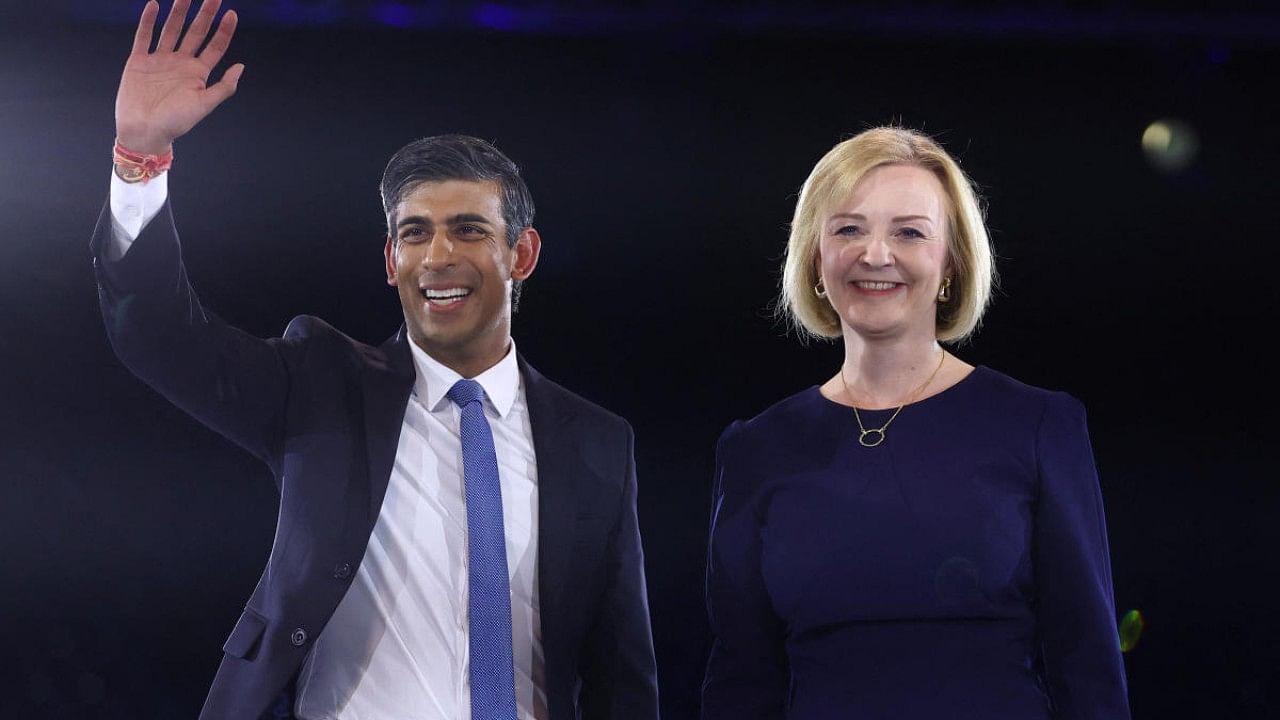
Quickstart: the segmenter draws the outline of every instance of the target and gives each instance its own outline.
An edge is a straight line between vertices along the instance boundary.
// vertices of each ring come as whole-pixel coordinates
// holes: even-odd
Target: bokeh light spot
[[[1131,651],[1139,641],[1145,625],[1144,618],[1139,610],[1134,609],[1127,612],[1120,621],[1119,630],[1121,651],[1126,653]]]
[[[1149,125],[1143,133],[1142,142],[1144,150],[1151,152],[1161,152],[1167,150],[1172,138],[1172,134],[1171,130],[1167,124],[1161,121],[1157,121]]]
[[[1199,140],[1194,130],[1189,124],[1175,119],[1168,118],[1155,121],[1148,125],[1142,135],[1141,144],[1148,161],[1156,170],[1166,173],[1180,172],[1190,166],[1195,159],[1199,148]]]

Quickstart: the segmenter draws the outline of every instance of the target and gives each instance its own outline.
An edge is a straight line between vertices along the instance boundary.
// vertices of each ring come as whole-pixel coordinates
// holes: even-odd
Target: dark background
[[[900,123],[937,135],[984,189],[1004,283],[981,333],[957,354],[1038,385],[1067,390],[1086,402],[1108,513],[1118,614],[1140,609],[1148,627],[1126,661],[1135,718],[1265,718],[1280,709],[1280,622],[1276,615],[1277,550],[1272,338],[1278,310],[1276,79],[1280,66],[1280,15],[1227,1],[1211,12],[1189,4],[1144,2],[1016,3],[633,2],[445,3],[242,0],[242,25],[227,59],[248,64],[239,93],[179,144],[169,184],[191,275],[208,307],[259,336],[278,333],[295,313],[316,313],[365,342],[380,342],[401,323],[396,294],[385,285],[377,181],[387,157],[410,138],[459,131],[490,139],[520,163],[537,200],[544,255],[514,322],[519,349],[544,373],[629,418],[637,429],[640,507],[665,718],[695,718],[708,639],[700,588],[714,441],[724,425],[831,375],[841,358],[837,345],[802,346],[769,316],[795,193],[814,162],[834,143],[873,124]],[[198,713],[225,639],[270,550],[277,500],[266,468],[161,400],[113,359],[98,314],[87,240],[107,193],[114,93],[141,2],[0,3],[0,658],[0,718],[182,718]],[[1139,140],[1147,124],[1178,117],[1198,132],[1200,152],[1185,171],[1163,173],[1145,159]]]

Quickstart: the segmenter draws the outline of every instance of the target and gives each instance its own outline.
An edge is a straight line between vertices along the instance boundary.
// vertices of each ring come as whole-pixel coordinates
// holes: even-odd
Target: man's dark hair
[[[459,180],[479,182],[494,181],[499,185],[508,247],[514,247],[522,230],[532,225],[535,212],[533,200],[516,164],[490,143],[478,138],[457,134],[449,134],[418,139],[404,146],[392,156],[383,174],[380,189],[389,238],[396,242],[394,211],[405,195],[420,183]],[[513,305],[518,301],[521,281],[513,282]]]

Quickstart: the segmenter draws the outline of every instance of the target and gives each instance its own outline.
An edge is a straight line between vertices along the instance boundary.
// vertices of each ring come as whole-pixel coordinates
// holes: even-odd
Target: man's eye
[[[478,226],[469,224],[463,224],[455,227],[455,232],[459,235],[465,237],[478,237],[486,235],[486,233],[484,229]]]
[[[401,230],[400,236],[401,240],[420,240],[424,234],[424,230],[419,227],[409,227]]]

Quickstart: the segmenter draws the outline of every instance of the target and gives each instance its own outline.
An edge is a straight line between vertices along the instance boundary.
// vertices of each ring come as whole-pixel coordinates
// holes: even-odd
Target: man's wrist
[[[118,139],[113,148],[114,173],[123,181],[127,183],[144,183],[166,171],[171,167],[173,156],[171,149],[162,154],[156,154],[141,152],[129,148]]]
[[[122,128],[117,124],[116,142],[133,151],[144,154],[161,155],[170,154],[173,150],[172,139],[151,134],[144,129],[132,129]]]

